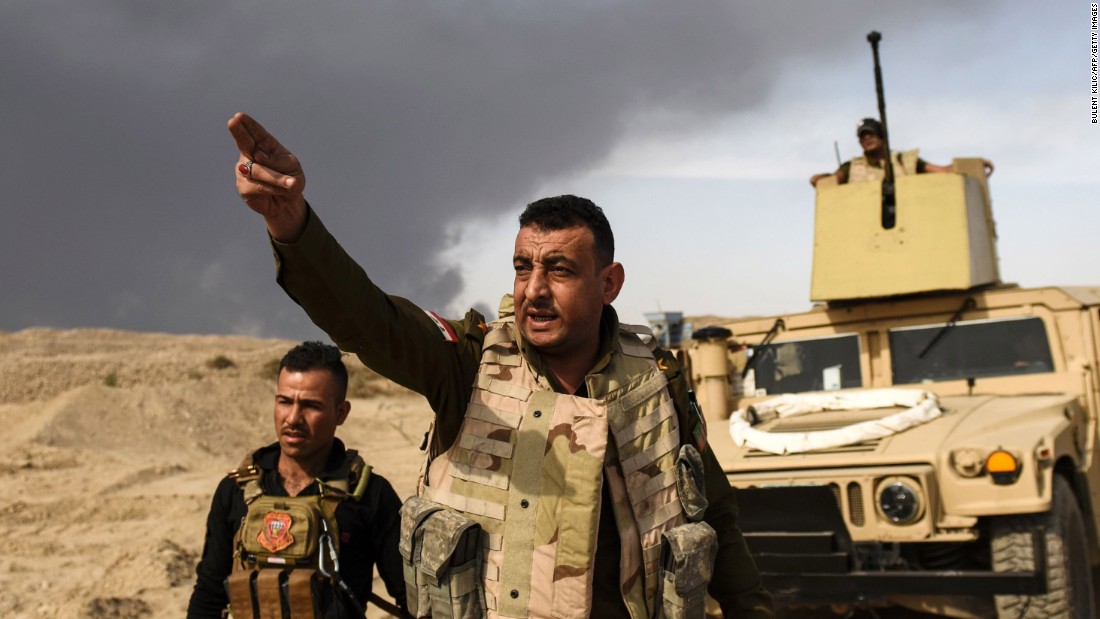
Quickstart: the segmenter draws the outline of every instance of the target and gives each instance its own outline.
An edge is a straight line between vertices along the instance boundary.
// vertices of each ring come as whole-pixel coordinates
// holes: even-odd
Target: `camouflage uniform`
[[[477,386],[479,370],[487,349],[486,334],[493,331],[478,312],[471,310],[462,321],[446,321],[425,312],[406,299],[386,295],[371,282],[364,271],[345,253],[312,211],[302,236],[293,244],[273,243],[280,285],[343,350],[357,354],[366,365],[395,382],[426,396],[436,415],[429,456],[437,459],[456,444]],[[736,502],[726,479],[710,451],[704,449],[705,491],[710,504],[704,519],[718,534],[718,552],[710,591],[728,617],[772,617],[771,598],[763,588],[738,526]],[[620,590],[620,585],[649,587],[654,578],[647,573],[648,583],[621,573],[618,555],[592,564],[593,540],[598,548],[617,546],[619,536],[612,527],[600,527],[595,541],[585,534],[570,542],[583,546],[576,554],[585,554],[582,568],[595,570],[596,590]],[[612,307],[606,306],[601,324],[601,358],[585,380],[595,399],[613,392],[606,369],[623,361],[618,320]],[[535,351],[516,339],[518,360],[536,380],[528,388],[540,398],[556,398],[562,391]],[[677,416],[686,410],[686,383],[670,354],[659,349],[654,352],[668,381],[667,394],[675,403]],[[627,598],[627,604],[596,594],[589,609],[580,607],[581,616],[633,616],[640,619],[641,610]],[[547,522],[534,525],[527,555],[513,560],[533,564],[538,551],[533,546],[561,523]],[[597,496],[589,496],[582,510],[586,532],[604,514]],[[599,449],[587,451],[593,462],[586,476],[589,481],[619,460],[604,458]],[[555,463],[574,445],[550,443]],[[504,444],[515,450],[535,449],[516,436]],[[599,440],[610,449],[615,443],[603,431],[591,427],[583,432],[604,434]],[[690,442],[688,423],[677,424],[680,442]],[[537,518],[549,513],[548,508],[520,510],[508,514],[525,511]],[[616,514],[614,522],[622,535],[626,523]],[[622,554],[633,552],[634,544],[624,540]],[[600,494],[602,486],[597,480],[587,488]],[[572,488],[572,479],[567,477],[562,493]],[[526,462],[529,454],[520,453],[513,459]],[[511,560],[514,552],[503,558],[506,571]],[[548,493],[535,491],[545,501]],[[546,592],[530,591],[532,597]]]
[[[847,182],[851,183],[880,181],[884,179],[885,171],[882,160],[872,163],[866,156],[859,156],[844,164],[837,170],[847,175]],[[914,149],[909,151],[892,153],[893,172],[895,176],[911,175],[925,172],[926,162],[918,157],[918,150]]]

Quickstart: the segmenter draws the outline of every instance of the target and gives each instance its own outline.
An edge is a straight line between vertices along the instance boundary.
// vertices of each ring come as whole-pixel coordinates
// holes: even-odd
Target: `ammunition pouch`
[[[269,618],[310,619],[322,619],[353,616],[344,612],[344,607],[333,599],[336,593],[328,583],[328,579],[315,570],[298,568],[293,570],[271,569],[233,572],[226,582],[233,619],[265,619]]]
[[[717,535],[705,521],[680,525],[663,533],[659,561],[660,569],[654,615],[655,619],[700,619],[705,616],[707,588],[712,576],[717,550]]]
[[[446,510],[439,505],[417,497],[410,497],[403,505],[401,511],[401,539],[399,547],[403,562],[409,613],[416,618],[433,617],[437,619],[472,619],[486,616],[481,569],[483,563],[480,525],[460,514]]]
[[[708,505],[705,488],[705,475],[703,459],[696,447],[690,444],[683,444],[680,449],[676,463],[676,482],[678,494],[686,517],[690,522],[698,522],[703,519]]]

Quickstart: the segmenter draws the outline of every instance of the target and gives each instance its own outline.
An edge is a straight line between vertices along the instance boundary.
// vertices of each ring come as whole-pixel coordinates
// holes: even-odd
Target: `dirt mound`
[[[244,377],[262,378],[265,367],[277,362],[295,342],[234,336],[175,335],[96,329],[64,330],[35,328],[12,333],[0,333],[0,374],[6,378],[0,385],[0,402],[13,403],[49,399],[77,387],[92,385],[127,388],[136,386],[155,387],[168,384],[222,377],[236,379]]]
[[[191,457],[218,456],[241,453],[250,446],[268,441],[272,434],[271,415],[272,383],[255,378],[202,380],[199,384],[176,383],[150,387],[113,388],[100,385],[87,385],[67,392],[46,404],[44,410],[51,418],[34,436],[35,441],[49,446],[75,448],[162,460],[177,461]]]

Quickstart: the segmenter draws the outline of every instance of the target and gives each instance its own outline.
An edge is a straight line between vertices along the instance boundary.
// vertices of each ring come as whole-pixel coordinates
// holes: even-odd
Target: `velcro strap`
[[[517,367],[521,365],[521,356],[517,354],[502,353],[492,350],[485,350],[482,355],[481,362],[486,363],[513,367]]]
[[[615,419],[629,418],[622,414],[633,409],[666,387],[668,380],[663,372],[656,371],[636,387],[626,392],[620,398],[608,403],[608,417],[613,423]],[[620,431],[623,427],[612,427],[613,431]]]
[[[492,581],[499,582],[500,578],[500,569],[498,566],[487,563],[483,564],[483,570],[484,578]]]
[[[259,477],[246,482],[242,488],[243,498],[246,505],[251,505],[253,502],[264,494],[263,490],[259,482]]]
[[[515,384],[505,381],[498,380],[484,374],[479,374],[477,380],[477,387],[494,394],[519,400],[526,401],[530,396],[532,392],[531,390]]]
[[[451,476],[457,479],[473,483],[485,485],[503,490],[507,490],[509,486],[509,477],[501,471],[492,471],[459,462],[452,462],[450,469]]]
[[[511,458],[514,448],[512,444],[506,442],[479,436],[467,433],[460,434],[459,446],[466,449],[504,458]]]
[[[485,335],[482,345],[484,349],[504,343],[512,344],[513,340],[508,327],[503,326],[490,329]]]
[[[624,477],[653,462],[661,456],[675,449],[679,444],[679,436],[674,433],[670,433],[642,451],[626,459],[621,462]]]
[[[670,399],[664,402],[654,410],[622,429],[614,432],[616,443],[621,446],[651,430],[674,415],[675,409],[673,401]]]
[[[655,527],[668,521],[680,513],[682,508],[678,501],[668,503],[650,513],[637,516],[637,525],[640,531],[648,531],[654,529]]]
[[[485,598],[486,608],[493,611],[497,610],[497,603],[496,596],[495,596],[487,591],[484,594]]]
[[[661,546],[660,542],[659,542],[642,549],[643,563],[646,565],[652,564],[660,558]]]
[[[260,617],[282,617],[280,584],[280,577],[284,571],[280,569],[265,569],[259,571],[256,580],[256,600]]]
[[[647,595],[651,595],[657,590],[658,576],[658,568],[656,563],[652,566],[646,566],[645,575],[645,584]]]
[[[493,408],[477,403],[471,403],[468,407],[466,416],[490,423],[514,429],[518,428],[522,419],[522,413],[515,411],[507,411]]]
[[[619,325],[619,330],[635,334],[636,335],[642,335],[653,336],[653,331],[649,326],[621,323]]]
[[[483,530],[483,535],[482,540],[483,546],[489,550],[500,551],[503,546],[503,535],[496,533],[490,533]]]
[[[505,512],[505,506],[501,504],[463,496],[428,486],[424,489],[431,500],[461,512],[488,517],[497,520],[504,520]]]
[[[290,619],[320,619],[315,611],[312,587],[313,576],[317,573],[311,569],[297,569],[290,572],[288,578],[288,591],[290,614]]]
[[[620,348],[623,354],[627,356],[641,358],[653,358],[652,352],[647,345],[636,339],[620,338]]]
[[[657,492],[676,484],[676,468],[671,468],[662,472],[644,483],[637,494],[638,500],[634,502],[635,505],[650,497]]]

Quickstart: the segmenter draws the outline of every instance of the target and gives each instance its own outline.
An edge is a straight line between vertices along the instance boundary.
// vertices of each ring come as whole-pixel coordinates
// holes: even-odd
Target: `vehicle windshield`
[[[1030,317],[1004,320],[980,320],[959,322],[947,330],[943,324],[890,330],[889,336],[894,384],[904,384],[1048,372],[1054,371],[1046,330],[1041,319]],[[933,347],[926,348],[941,330],[944,336]]]
[[[791,341],[756,346],[749,349],[753,360],[751,369],[745,376],[745,387],[747,392],[757,396],[777,394],[857,388],[862,386],[859,339],[857,333],[839,336]]]

